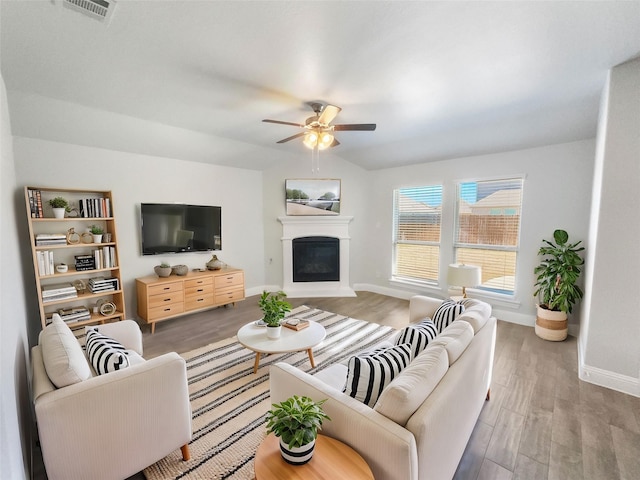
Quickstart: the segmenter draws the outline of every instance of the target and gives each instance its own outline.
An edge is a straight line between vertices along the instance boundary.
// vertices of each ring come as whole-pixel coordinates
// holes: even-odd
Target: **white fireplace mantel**
[[[350,265],[349,260],[349,224],[354,217],[337,215],[338,216],[295,216],[277,217],[283,227],[282,241],[283,253],[283,289],[289,297],[295,298],[306,297],[351,297],[356,296],[355,291],[350,287],[349,278]],[[292,242],[296,237],[323,236],[337,238],[340,242],[340,280],[336,282],[293,282],[293,267]]]

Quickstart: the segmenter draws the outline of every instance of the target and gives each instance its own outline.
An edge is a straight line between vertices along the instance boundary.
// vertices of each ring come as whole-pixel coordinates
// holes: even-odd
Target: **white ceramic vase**
[[[98,243],[102,243],[102,239],[103,235],[101,234],[93,234],[93,243],[100,244]]]
[[[66,209],[64,208],[53,208],[53,210],[54,218],[59,219],[63,219],[65,216]]]

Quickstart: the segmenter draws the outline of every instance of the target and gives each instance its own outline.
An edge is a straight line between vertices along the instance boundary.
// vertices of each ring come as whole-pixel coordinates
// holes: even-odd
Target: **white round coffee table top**
[[[266,353],[275,353],[294,352],[306,350],[315,346],[324,340],[326,333],[325,328],[317,322],[310,321],[308,327],[298,331],[285,327],[281,327],[281,336],[277,339],[268,339],[266,333],[266,326],[258,326],[255,321],[241,327],[237,334],[238,341],[247,348],[255,352]]]

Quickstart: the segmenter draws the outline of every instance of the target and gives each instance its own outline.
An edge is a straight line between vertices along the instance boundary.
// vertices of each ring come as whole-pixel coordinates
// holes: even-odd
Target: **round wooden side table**
[[[255,458],[255,472],[256,480],[334,480],[340,478],[347,478],[351,480],[374,480],[373,474],[365,461],[357,452],[347,445],[339,441],[323,435],[318,435],[313,457],[307,464],[296,466],[286,463],[280,454],[279,439],[270,433],[259,446]]]

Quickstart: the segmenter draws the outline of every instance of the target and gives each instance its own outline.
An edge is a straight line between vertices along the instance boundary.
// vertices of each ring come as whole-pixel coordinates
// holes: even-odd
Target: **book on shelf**
[[[110,199],[105,197],[99,198],[88,198],[79,200],[79,206],[80,216],[86,218],[108,218],[112,216]]]
[[[93,293],[102,291],[119,290],[119,282],[118,278],[112,277],[108,278],[102,277],[94,277],[89,279],[88,284],[89,288]]]
[[[85,307],[74,307],[70,308],[59,309],[54,312],[46,314],[46,324],[51,323],[52,319],[54,313],[57,313],[65,323],[73,323],[77,322],[91,319],[91,312]]]
[[[65,234],[37,234],[35,238],[35,242],[36,246],[59,245],[66,245],[67,243]]]
[[[40,276],[54,275],[55,271],[53,255],[53,251],[43,250],[36,252],[36,258],[38,266],[38,272]]]
[[[77,298],[77,291],[74,286],[70,283],[59,283],[61,284],[44,285],[42,288],[42,295],[43,303],[50,302],[67,299]]]
[[[298,331],[303,329],[309,327],[309,321],[304,319],[300,319],[296,317],[289,317],[286,321],[282,323],[283,326],[290,329]]]

